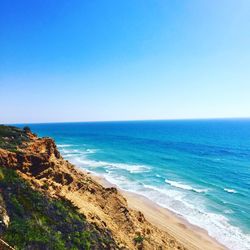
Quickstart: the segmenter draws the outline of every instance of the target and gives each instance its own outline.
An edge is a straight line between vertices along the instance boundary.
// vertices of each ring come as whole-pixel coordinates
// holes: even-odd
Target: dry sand
[[[75,166],[64,160],[59,153],[53,140],[49,138],[38,138],[30,133],[30,141],[22,151],[22,155],[4,149],[0,149],[0,159],[3,166],[16,169],[23,178],[31,183],[33,188],[44,192],[44,184],[50,186],[45,192],[50,196],[56,198],[64,198],[72,202],[73,205],[77,206],[89,222],[94,223],[100,228],[109,230],[119,246],[128,249],[139,249],[155,250],[153,249],[182,250],[191,249],[212,250],[225,249],[204,231],[197,227],[191,225],[175,214],[155,204],[149,200],[141,196],[113,188],[104,188],[114,186],[107,182],[104,178],[89,174],[81,169],[76,170]],[[146,239],[138,245],[134,238],[142,235]]]
[[[204,230],[187,222],[185,219],[180,217],[169,210],[158,205],[154,203],[145,197],[134,193],[121,190],[116,186],[126,199],[130,208],[137,210],[142,212],[147,220],[158,228],[167,232],[175,238],[181,243],[188,249],[211,250],[223,250],[228,249],[219,243],[214,239],[208,235],[207,231]],[[92,178],[93,178],[101,184],[106,187],[114,187],[114,185],[108,182],[105,178],[91,174]]]

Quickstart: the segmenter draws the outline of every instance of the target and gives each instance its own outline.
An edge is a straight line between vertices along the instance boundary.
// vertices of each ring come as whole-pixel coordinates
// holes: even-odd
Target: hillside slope
[[[114,188],[105,188],[97,182],[88,174],[77,169],[67,161],[62,158],[52,138],[39,138],[27,129],[23,130],[12,127],[0,126],[0,166],[2,170],[2,178],[0,182],[3,202],[2,211],[6,210],[8,223],[0,231],[1,235],[10,245],[19,247],[19,249],[65,249],[58,245],[52,245],[57,243],[68,249],[175,249],[186,249],[166,232],[162,231],[149,223],[141,212],[130,209],[125,198]],[[31,236],[25,233],[34,227],[34,223],[39,231],[34,231]],[[19,235],[25,232],[21,239],[15,239],[16,231]],[[41,235],[43,245],[39,245]],[[26,218],[22,223],[19,218]],[[20,229],[17,224],[23,224]]]

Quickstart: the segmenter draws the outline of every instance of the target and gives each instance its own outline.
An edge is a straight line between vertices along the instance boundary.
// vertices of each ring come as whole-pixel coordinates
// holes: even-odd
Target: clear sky
[[[114,120],[230,117],[250,117],[250,0],[244,0],[119,0],[28,0],[8,0],[0,2],[0,123],[43,122]]]

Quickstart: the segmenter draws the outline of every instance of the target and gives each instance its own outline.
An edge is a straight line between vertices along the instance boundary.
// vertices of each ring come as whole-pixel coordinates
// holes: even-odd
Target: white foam
[[[107,163],[107,165],[115,168],[122,169],[129,171],[131,173],[135,173],[146,172],[150,170],[151,169],[147,166],[143,165],[131,164],[115,163],[111,163],[105,162],[106,165]]]
[[[57,144],[57,147],[60,148],[71,147],[75,145],[67,144]]]
[[[192,186],[178,182],[169,180],[166,179],[165,182],[174,187],[179,188],[185,190],[193,191],[198,193],[202,193],[208,191],[205,189],[201,189],[193,188]]]
[[[223,213],[228,214],[233,214],[234,213],[231,209],[227,209],[223,211],[225,212]]]
[[[157,187],[149,185],[144,185],[146,189],[144,192],[137,192],[143,195],[160,205],[167,208],[172,211],[182,216],[186,219],[192,224],[196,225],[208,231],[209,235],[217,240],[226,246],[230,249],[235,250],[248,250],[250,245],[250,234],[245,234],[237,227],[231,225],[229,219],[222,215],[214,213],[207,211],[205,201],[201,198],[194,197],[194,199],[190,200],[190,197],[186,197],[184,193],[180,191],[173,192],[173,190],[166,189],[163,187]],[[225,212],[229,213],[232,211],[227,211]]]
[[[237,193],[237,191],[233,189],[224,188],[224,192],[225,191],[229,193]]]
[[[64,153],[64,157],[67,158],[69,158],[75,156],[74,154],[68,153]]]
[[[170,197],[175,197],[177,200],[177,197],[181,197],[179,196],[183,197],[183,194],[181,192],[173,190],[167,189],[161,187],[161,188],[150,185],[144,184],[143,186],[147,189],[155,191],[161,194],[166,195]]]
[[[92,154],[96,153],[97,151],[97,149],[87,149],[83,151],[84,150],[74,149],[69,149],[67,146],[66,148],[62,147],[61,149],[60,147],[60,151],[65,158],[69,158],[72,157],[71,161],[73,159],[74,161],[74,157],[71,156],[79,157],[77,156],[83,156],[84,159],[85,157],[85,155]]]
[[[63,149],[60,150],[60,151],[64,156],[64,154],[68,154],[72,153],[72,150],[67,150],[63,148]]]
[[[115,169],[121,169],[126,170],[131,173],[135,173],[146,172],[150,170],[150,166],[132,164],[116,163],[107,162],[103,161],[97,161],[88,159],[85,157],[76,157],[74,160],[81,164],[82,164],[89,167],[97,167],[95,168],[101,167]]]
[[[109,181],[122,188],[122,189],[143,195],[159,205],[164,207],[182,216],[186,219],[192,224],[196,225],[207,230],[210,236],[214,238],[223,244],[228,248],[234,250],[249,250],[250,242],[250,234],[245,234],[237,227],[231,225],[229,219],[222,215],[211,212],[206,210],[206,205],[202,198],[198,198],[194,196],[194,199],[190,200],[190,197],[186,197],[184,193],[180,191],[171,189],[167,189],[163,187],[157,187],[150,185],[143,184],[143,189],[138,183],[130,181],[124,177],[118,177],[110,172],[105,177]]]
[[[91,154],[93,154],[97,152],[99,150],[95,149],[86,149],[86,153]]]
[[[214,213],[207,210],[206,202],[201,195],[197,195],[196,193],[201,193],[207,191],[203,189],[198,189],[186,184],[170,180],[165,180],[169,185],[160,186],[158,187],[151,185],[147,185],[142,183],[137,180],[132,180],[128,177],[122,176],[116,169],[123,169],[128,171],[129,173],[150,171],[150,166],[108,162],[92,160],[87,158],[87,154],[80,154],[72,156],[72,161],[79,166],[85,167],[92,172],[96,172],[95,168],[101,167],[104,168],[106,173],[103,176],[111,183],[122,189],[136,193],[144,196],[156,203],[182,216],[191,223],[204,229],[208,232],[210,236],[214,238],[223,244],[228,248],[234,250],[249,250],[250,242],[250,234],[244,234],[239,228],[232,225],[227,217],[223,215]],[[194,191],[189,193],[183,191],[183,190]],[[193,197],[190,199],[190,194]],[[225,211],[226,213],[230,211]]]

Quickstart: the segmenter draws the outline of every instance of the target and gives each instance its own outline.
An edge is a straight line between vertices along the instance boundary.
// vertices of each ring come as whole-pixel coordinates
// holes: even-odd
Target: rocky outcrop
[[[130,209],[125,198],[119,192],[116,188],[105,188],[96,181],[87,173],[80,171],[67,161],[62,158],[53,140],[49,138],[39,138],[28,131],[29,140],[24,142],[15,152],[11,152],[5,149],[0,149],[0,166],[14,169],[37,190],[44,192],[50,196],[56,198],[62,197],[72,203],[79,208],[79,211],[85,215],[88,221],[95,224],[99,227],[107,229],[111,232],[119,247],[125,249],[185,249],[183,246],[167,233],[161,230],[149,223],[141,212]]]

